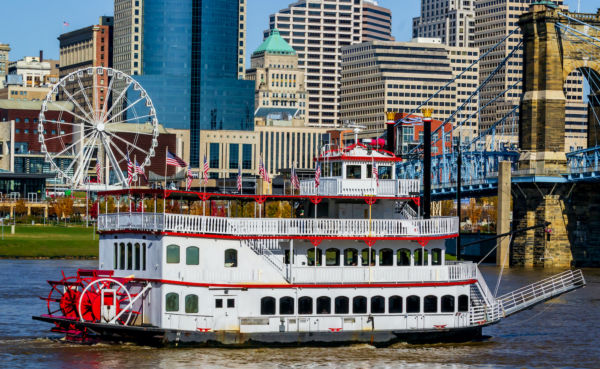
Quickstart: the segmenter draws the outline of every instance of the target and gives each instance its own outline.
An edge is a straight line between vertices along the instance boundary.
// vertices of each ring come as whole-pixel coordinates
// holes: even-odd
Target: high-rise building
[[[384,40],[391,41],[395,40],[391,33],[392,15],[391,10],[379,6],[376,0],[363,0],[362,7],[362,37],[363,41],[374,40]]]
[[[10,45],[8,44],[1,44],[0,42],[0,88],[4,82],[5,77],[8,73],[9,59]]]
[[[246,79],[255,81],[255,109],[265,111],[264,117],[271,112],[286,114],[305,123],[306,119],[306,92],[304,78],[304,70],[298,68],[298,57],[296,52],[280,35],[278,29],[272,29],[270,35],[251,56],[251,67],[246,73]],[[263,117],[259,115],[258,119]]]
[[[366,127],[361,136],[365,138],[379,137],[384,131],[385,113],[389,111],[408,114],[413,112],[423,102],[439,90],[475,60],[479,57],[478,50],[474,48],[444,46],[438,39],[419,39],[420,42],[403,42],[373,41],[342,47],[342,62],[341,115],[343,119]],[[477,70],[472,69],[428,102],[426,106],[434,109],[433,117],[442,121],[448,118],[466,101],[466,104],[462,111],[450,121],[452,124],[463,123],[460,130],[463,136],[472,137],[477,131],[477,96],[468,100],[479,84]]]
[[[377,6],[375,2],[360,0],[353,1],[345,0],[300,0],[270,16],[270,29],[278,29],[281,35],[298,53],[299,67],[306,70],[306,81],[308,96],[308,124],[312,126],[333,127],[340,124],[340,107],[341,47],[371,39],[391,39],[391,17],[388,10]],[[376,26],[371,25],[372,19],[378,13]],[[371,20],[365,20],[364,14],[369,15]],[[270,32],[265,30],[264,37],[268,37]]]
[[[200,162],[200,131],[221,129],[240,130],[249,130],[253,129],[254,93],[254,83],[244,80],[244,64],[246,0],[115,0],[115,43],[114,64],[117,68],[130,66],[130,70],[123,70],[133,75],[146,90],[153,101],[159,122],[168,128],[190,129],[190,162],[193,167],[198,167]]]
[[[464,47],[462,46],[470,47],[474,46],[475,16],[475,11],[474,0],[421,0],[421,16],[413,18],[413,38],[425,37],[428,38],[440,38],[444,44],[451,46]]]
[[[101,16],[97,25],[90,26],[62,34],[58,37],[60,50],[59,79],[73,72],[90,67],[112,67],[113,37],[113,16]],[[97,76],[95,83],[92,77],[85,73],[80,77],[81,84],[86,91],[89,101],[98,102],[98,109],[102,110],[107,93],[104,89],[94,88],[94,84],[98,86],[109,86],[108,74]],[[83,93],[76,93],[81,89],[78,79],[65,82],[65,89],[59,89],[58,100],[67,100],[69,95],[73,96],[82,107],[86,102]]]

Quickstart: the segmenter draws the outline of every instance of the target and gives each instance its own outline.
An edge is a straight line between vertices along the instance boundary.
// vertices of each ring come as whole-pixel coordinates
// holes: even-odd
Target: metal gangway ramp
[[[501,305],[504,311],[505,318],[506,317],[563,294],[579,288],[584,287],[586,283],[581,270],[569,270],[542,280],[501,296],[496,299]]]

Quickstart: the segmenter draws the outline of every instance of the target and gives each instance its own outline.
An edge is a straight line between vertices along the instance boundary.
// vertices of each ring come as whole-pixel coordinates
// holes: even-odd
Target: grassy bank
[[[93,227],[86,228],[81,226],[45,226],[17,225],[15,228],[15,234],[10,234],[11,226],[4,226],[4,240],[0,240],[0,258],[96,258],[98,255],[98,237],[93,238]]]

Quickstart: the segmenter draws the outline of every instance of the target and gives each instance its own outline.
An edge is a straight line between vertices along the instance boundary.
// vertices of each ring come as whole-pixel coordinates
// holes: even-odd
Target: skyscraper
[[[245,26],[246,0],[115,0],[115,67],[131,65],[130,71],[150,95],[156,108],[159,122],[168,128],[190,129],[190,164],[198,168],[200,161],[200,130],[220,129],[247,130],[253,129],[254,83],[242,80],[244,73]]]
[[[421,0],[421,16],[413,18],[413,38],[425,37],[430,38],[440,38],[444,44],[451,46],[464,47],[472,47],[474,39],[475,21],[474,0]]]
[[[391,16],[389,10],[379,7],[375,1],[355,0],[300,0],[270,16],[270,29],[278,29],[282,37],[297,51],[299,68],[305,68],[308,97],[308,124],[312,126],[333,127],[340,123],[340,105],[341,47],[372,39],[391,40]],[[265,31],[264,38],[268,37],[270,31]],[[366,20],[365,15],[369,17],[370,21]]]
[[[0,42],[0,88],[3,85],[5,77],[8,73],[9,59],[9,53],[11,49],[10,48],[9,44],[1,44]]]

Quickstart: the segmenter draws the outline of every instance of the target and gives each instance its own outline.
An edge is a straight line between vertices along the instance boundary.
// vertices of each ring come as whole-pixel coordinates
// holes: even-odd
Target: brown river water
[[[487,340],[460,344],[414,345],[399,344],[386,348],[377,348],[367,345],[355,345],[333,348],[290,348],[226,349],[203,348],[195,349],[141,347],[132,345],[110,345],[102,344],[87,346],[62,343],[59,335],[49,332],[50,325],[32,320],[30,316],[45,313],[45,302],[37,298],[48,293],[47,279],[58,279],[62,269],[68,275],[74,274],[78,267],[91,268],[97,267],[97,261],[59,260],[0,260],[0,368],[160,368],[171,369],[197,367],[208,368],[230,367],[235,368],[289,368],[300,367],[323,368],[334,367],[357,368],[380,368],[395,367],[418,368],[554,368],[600,368],[600,269],[583,270],[588,286],[505,319],[499,324],[484,329]],[[560,271],[515,269],[504,271],[499,293],[507,292]],[[482,270],[492,291],[496,284],[499,268],[492,266],[483,266]]]

